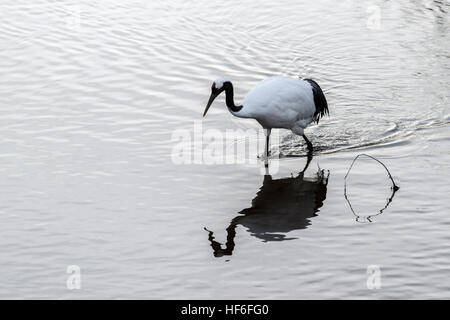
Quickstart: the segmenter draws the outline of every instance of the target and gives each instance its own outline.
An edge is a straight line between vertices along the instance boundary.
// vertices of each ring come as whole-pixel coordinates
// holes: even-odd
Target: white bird
[[[235,106],[234,99],[233,85],[228,79],[220,78],[214,81],[211,88],[211,95],[205,109],[203,116],[204,117],[214,100],[221,92],[225,91],[226,97],[226,104],[232,115],[242,118],[252,118],[259,122],[265,130],[266,140],[265,156],[268,158],[269,154],[269,141],[271,129],[276,128],[290,129],[294,134],[301,135],[306,142],[310,156],[313,150],[313,146],[304,133],[304,129],[313,122],[318,123],[320,118],[329,113],[326,99],[321,88],[314,80],[308,79],[303,80],[287,77],[271,77],[260,82],[249,92],[241,105]]]

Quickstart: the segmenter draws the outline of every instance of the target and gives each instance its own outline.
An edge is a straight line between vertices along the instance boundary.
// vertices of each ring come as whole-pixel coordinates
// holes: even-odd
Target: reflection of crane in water
[[[328,179],[329,173],[325,174],[324,170],[320,170],[313,178],[304,178],[304,172],[307,168],[311,159],[312,158],[308,158],[308,162],[303,171],[299,173],[297,177],[293,177],[278,179],[274,179],[268,174],[264,176],[263,184],[256,196],[252,201],[252,206],[239,212],[239,215],[233,219],[227,229],[227,237],[225,248],[218,242],[214,240],[213,232],[206,229],[209,233],[209,240],[213,249],[214,256],[218,257],[226,255],[231,255],[234,249],[235,245],[234,239],[236,234],[236,226],[241,225],[245,227],[251,235],[257,237],[265,242],[272,241],[279,241],[295,239],[296,238],[286,237],[287,233],[294,230],[305,229],[311,224],[310,219],[316,216],[318,209],[322,206],[326,196]]]

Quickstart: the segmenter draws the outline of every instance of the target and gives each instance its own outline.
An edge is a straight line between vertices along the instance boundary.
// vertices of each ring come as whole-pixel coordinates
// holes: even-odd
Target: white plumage
[[[280,128],[291,129],[295,134],[303,135],[302,129],[307,127],[313,121],[315,112],[314,99],[311,85],[307,82],[302,80],[285,77],[273,77],[259,82],[247,95],[242,104],[243,107],[241,111],[233,114],[239,117],[255,118],[264,128]]]
[[[266,145],[266,157],[269,153],[269,139],[271,128],[279,128],[290,129],[293,133],[303,136],[308,146],[308,150],[312,153],[312,145],[304,134],[304,130],[308,125],[314,121],[318,122],[321,117],[328,113],[328,106],[324,95],[321,89],[317,83],[309,78],[304,80],[286,77],[271,77],[260,82],[248,93],[241,106],[234,105],[234,94],[232,82],[224,78],[220,78],[213,82],[211,95],[204,113],[204,117],[215,98],[224,90],[226,94],[226,103],[229,110],[234,116],[245,118],[252,118],[258,121],[266,131],[267,136]]]

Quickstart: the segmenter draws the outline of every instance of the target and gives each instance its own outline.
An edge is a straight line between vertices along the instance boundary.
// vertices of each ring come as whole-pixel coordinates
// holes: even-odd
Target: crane
[[[265,154],[266,160],[269,156],[269,141],[272,128],[278,128],[289,129],[295,134],[302,136],[306,142],[309,154],[312,154],[313,146],[304,133],[307,126],[313,122],[318,123],[320,118],[329,113],[327,101],[323,92],[319,85],[313,79],[299,79],[288,77],[270,77],[258,83],[247,95],[241,105],[236,105],[234,101],[234,91],[232,82],[225,78],[216,79],[212,84],[210,97],[203,114],[204,118],[215,99],[220,93],[225,92],[225,99],[227,107],[231,114],[237,117],[244,118],[254,118],[264,129],[266,138],[265,149]]]

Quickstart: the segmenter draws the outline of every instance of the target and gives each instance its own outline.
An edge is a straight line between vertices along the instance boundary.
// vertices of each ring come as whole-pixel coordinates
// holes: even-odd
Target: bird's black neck
[[[233,86],[231,82],[225,82],[224,84],[226,99],[226,104],[229,109],[233,112],[239,112],[242,108],[243,107],[242,105],[236,106],[234,102],[234,93]]]

